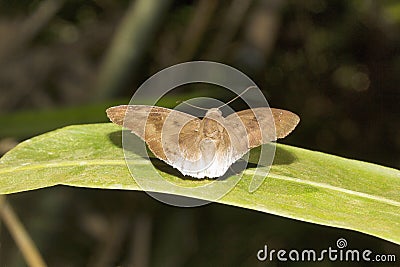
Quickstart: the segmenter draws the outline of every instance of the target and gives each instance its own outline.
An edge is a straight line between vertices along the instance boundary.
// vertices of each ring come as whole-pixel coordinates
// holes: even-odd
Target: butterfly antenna
[[[249,90],[252,89],[257,88],[257,86],[251,86],[245,89],[245,90],[235,97],[226,103],[225,103],[222,105],[217,108],[219,109],[224,106],[228,105],[240,97],[244,94]]]
[[[219,109],[224,106],[228,105],[240,97],[244,94],[249,90],[252,89],[257,88],[257,86],[251,86],[245,89],[245,90],[235,97],[226,103],[225,103],[217,108]],[[195,108],[202,110],[208,111],[209,109],[199,107],[189,103],[186,101],[176,101],[177,105],[178,103],[182,103],[192,107]]]
[[[199,107],[189,103],[186,101],[176,101],[176,103],[182,103],[192,107],[195,108],[202,110],[208,111],[208,109]]]

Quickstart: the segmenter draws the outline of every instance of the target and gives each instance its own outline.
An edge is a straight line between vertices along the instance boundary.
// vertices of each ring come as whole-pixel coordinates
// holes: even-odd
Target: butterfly
[[[121,105],[108,108],[106,112],[109,119],[114,123],[129,129],[136,135],[146,142],[147,146],[155,156],[180,171],[182,174],[197,178],[216,178],[224,175],[232,164],[242,157],[251,149],[287,136],[296,127],[300,120],[299,116],[287,110],[262,107],[243,110],[224,117],[219,108],[210,108],[202,119],[191,115],[187,113],[158,106],[138,105]]]

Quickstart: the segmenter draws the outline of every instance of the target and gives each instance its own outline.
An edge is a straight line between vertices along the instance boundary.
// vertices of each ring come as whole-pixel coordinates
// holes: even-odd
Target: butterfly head
[[[217,108],[213,108],[208,110],[205,116],[202,121],[202,130],[204,137],[213,139],[217,139],[221,137],[220,136],[224,129],[220,122],[222,117],[222,112]]]
[[[222,112],[218,109],[220,108],[212,108],[208,110],[205,116],[206,117],[210,118],[214,118],[218,117],[217,118],[222,116]]]

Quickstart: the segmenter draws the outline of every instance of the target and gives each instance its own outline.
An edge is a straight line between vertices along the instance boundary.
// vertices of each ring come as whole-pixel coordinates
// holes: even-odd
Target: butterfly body
[[[185,150],[184,157],[175,164],[175,167],[183,174],[198,178],[210,177],[211,178],[222,176],[227,170],[234,160],[232,146],[227,129],[224,127],[225,123],[224,117],[219,109],[210,109],[205,116],[199,123],[197,130],[196,128],[191,131],[183,128],[179,137],[179,144],[182,150]],[[190,156],[194,154],[197,155],[197,160],[192,161]]]
[[[245,154],[252,148],[284,137],[292,131],[299,121],[299,117],[294,113],[284,110],[264,108],[248,109],[223,117],[221,111],[216,108],[209,109],[204,118],[200,119],[186,113],[161,107],[140,105],[122,105],[107,109],[107,114],[111,121],[127,128],[145,141],[155,156],[177,169],[183,174],[198,178],[215,178],[224,175],[231,165]]]

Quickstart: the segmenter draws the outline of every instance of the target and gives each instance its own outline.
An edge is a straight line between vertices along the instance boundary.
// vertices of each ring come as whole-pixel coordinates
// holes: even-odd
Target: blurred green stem
[[[140,70],[140,62],[154,35],[159,24],[160,24],[162,15],[167,11],[171,0],[165,0],[161,1],[155,0],[137,0],[132,3],[121,23],[110,46],[109,50],[100,69],[96,88],[97,94],[97,99],[104,99],[116,95],[136,72]]]
[[[47,266],[41,256],[39,252],[34,243],[27,232],[10,205],[5,201],[5,196],[0,195],[0,217],[4,222],[14,240],[22,253],[28,266],[37,267],[42,267]]]

